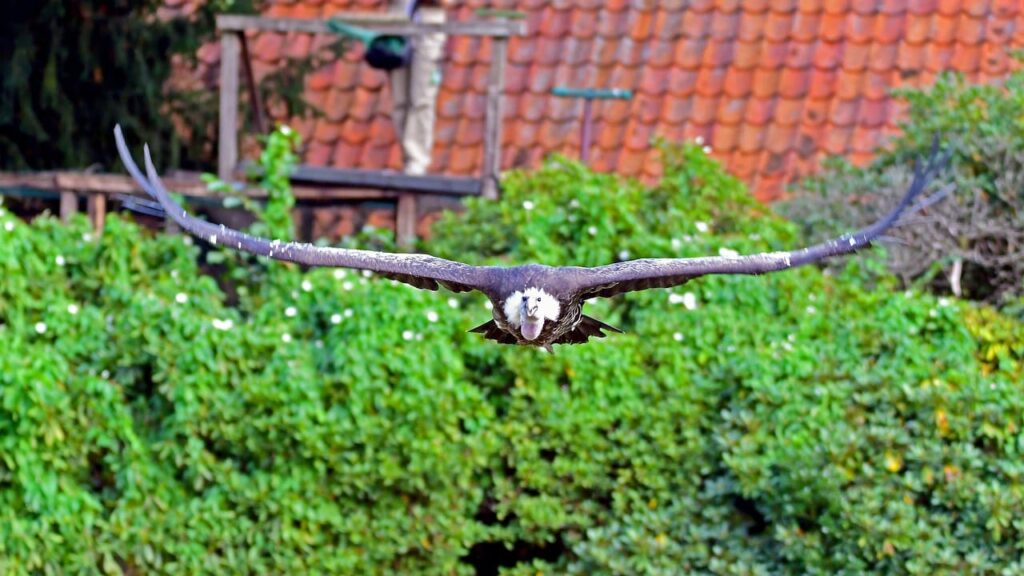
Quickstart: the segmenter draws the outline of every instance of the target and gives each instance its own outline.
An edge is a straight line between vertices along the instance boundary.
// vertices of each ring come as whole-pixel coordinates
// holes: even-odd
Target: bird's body
[[[118,150],[129,173],[174,221],[186,231],[215,245],[309,266],[344,267],[369,271],[422,289],[437,290],[439,285],[456,292],[475,290],[484,293],[492,304],[493,319],[471,330],[499,343],[540,347],[550,351],[553,344],[579,344],[620,330],[582,313],[583,304],[591,298],[608,297],[631,291],[677,286],[698,277],[715,274],[765,274],[807,264],[865,248],[908,213],[913,213],[951,191],[951,185],[913,206],[914,200],[925,190],[935,173],[946,163],[935,145],[926,167],[917,166],[910,188],[899,204],[883,219],[857,232],[800,250],[744,255],[695,258],[654,258],[633,260],[597,267],[553,267],[534,264],[510,267],[475,266],[422,254],[400,254],[326,247],[260,238],[189,216],[166,192],[145,148],[147,176],[134,163],[118,126],[115,131]]]

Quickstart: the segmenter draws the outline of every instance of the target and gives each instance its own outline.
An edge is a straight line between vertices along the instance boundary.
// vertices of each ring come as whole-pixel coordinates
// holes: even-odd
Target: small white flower
[[[106,379],[110,378],[110,374],[108,370],[103,370],[101,373],[101,378]]]
[[[292,306],[290,306],[286,308],[285,313],[286,317],[292,317],[296,316],[297,312],[296,308]]]
[[[697,306],[696,295],[692,292],[686,292],[682,298],[682,302],[685,308],[689,310],[694,310]]]
[[[311,291],[313,287],[312,283],[308,280],[303,280],[302,284],[301,282],[301,287],[303,291],[307,292]]]
[[[447,305],[451,308],[455,309],[459,307],[459,303],[457,299],[453,298],[449,298],[447,302]]]
[[[698,231],[702,233],[706,233],[709,229],[709,227],[707,223],[700,221],[696,222],[695,221],[695,226]]]
[[[670,304],[682,304],[685,298],[681,295],[673,293],[670,293],[668,299]]]
[[[369,278],[373,275],[372,271],[368,270],[363,270],[362,272],[362,276],[365,278]]]
[[[598,231],[596,227],[594,226],[589,226],[587,229],[588,234],[592,236],[596,236]]]
[[[625,260],[629,259],[630,255],[630,254],[628,250],[623,250],[618,253],[619,260]]]
[[[571,199],[569,203],[569,207],[574,209],[579,207],[580,205],[578,200],[574,198],[572,199]]]
[[[43,322],[37,322],[35,325],[35,331],[39,334],[44,334],[47,330],[47,325]]]
[[[58,255],[55,259],[55,262],[57,266],[61,267],[65,266],[65,259],[62,255]]]
[[[786,351],[792,351],[793,349],[792,345],[788,342],[784,342],[783,341],[782,346]]]
[[[938,311],[935,309],[931,309],[929,312],[929,316],[932,318],[934,318],[938,316]]]
[[[849,244],[850,246],[854,246],[856,243],[856,242],[855,238],[851,237],[849,240]]]
[[[950,300],[947,298],[939,298],[938,303],[939,307],[946,307],[950,305]]]
[[[342,320],[342,318],[341,314],[335,313],[330,318],[330,322],[335,325],[339,324]]]
[[[807,314],[815,314],[816,312],[816,308],[812,305],[808,305],[805,310]]]
[[[787,340],[790,342],[795,342],[796,338],[794,334],[790,334],[787,336]]]
[[[217,235],[213,235],[210,238],[210,244],[216,246],[217,242]]]
[[[722,247],[719,251],[720,256],[727,258],[737,258],[739,255],[737,251],[728,248]]]
[[[173,279],[177,279],[179,275],[179,274],[178,270],[174,269],[175,270],[172,270],[170,274],[172,278]]]
[[[7,221],[4,225],[4,229],[8,232],[9,232],[13,231],[14,227],[14,223],[11,221]]]
[[[316,340],[314,344],[314,346],[318,349],[322,349],[324,346],[324,342],[321,340]]]
[[[697,136],[695,139],[695,143],[699,146],[703,145],[704,143],[704,138],[701,136]]]
[[[812,293],[808,295],[808,299],[813,302],[814,301],[816,301],[816,297],[817,298],[815,293]]]
[[[682,243],[679,239],[675,238],[674,237],[671,241],[671,247],[676,250],[677,250],[681,247]]]
[[[429,322],[434,323],[438,321],[439,319],[439,315],[434,311],[431,310],[426,312],[426,316]]]
[[[282,134],[286,136],[290,136],[292,133],[292,129],[287,125],[282,125],[280,128],[281,135]]]
[[[188,246],[192,246],[194,243],[192,237],[188,235],[182,235],[182,240],[184,244]]]
[[[390,280],[389,282],[391,286],[398,286],[398,282],[395,280]]]
[[[79,311],[79,307],[75,304],[69,304],[67,308],[68,313],[72,315],[76,315]]]
[[[402,332],[402,338],[407,341],[409,341],[413,339],[415,335],[414,334],[411,330],[406,330]]]
[[[710,155],[712,152],[712,148],[709,146],[704,146],[703,148],[703,152],[706,154]]]
[[[84,233],[82,236],[82,240],[85,242],[90,242],[92,239],[92,235],[89,233]]]
[[[281,338],[283,342],[288,343],[292,342],[292,336],[288,333],[284,333]]]
[[[523,202],[522,206],[523,206],[524,210],[529,211],[533,210],[535,206],[533,202],[528,200]]]
[[[755,233],[748,235],[751,240],[757,241],[761,240],[761,236],[762,235]]]
[[[904,297],[909,299],[913,297],[913,292],[910,290],[906,290],[904,293]]]
[[[353,310],[350,308],[348,308],[343,311],[344,317],[349,318],[353,316]]]
[[[488,300],[484,302],[484,306],[487,310],[491,310],[493,309],[493,305],[491,301]]]
[[[215,329],[223,331],[229,330],[233,328],[233,321],[230,319],[213,319],[212,323]]]
[[[336,269],[333,273],[335,279],[341,280],[342,279],[347,275],[347,272],[343,269]]]
[[[175,297],[175,301],[180,304],[185,304],[188,300],[188,296],[184,293],[178,293]]]
[[[673,334],[673,339],[678,342],[681,342],[683,339],[683,334],[678,332],[677,332]]]
[[[352,290],[354,286],[352,282],[347,281],[342,284],[342,286],[343,290],[347,291],[351,291]]]

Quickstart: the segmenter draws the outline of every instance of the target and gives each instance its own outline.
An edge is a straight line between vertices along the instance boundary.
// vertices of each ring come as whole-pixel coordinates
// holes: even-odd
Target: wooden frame
[[[499,193],[502,104],[508,37],[527,33],[525,22],[504,19],[428,24],[411,22],[402,15],[386,13],[361,13],[343,12],[333,17],[383,33],[411,36],[433,33],[489,37],[494,41],[485,108],[485,128],[482,173],[480,178],[456,178],[433,175],[415,176],[388,171],[382,171],[300,166],[292,178],[297,182],[304,180],[324,185],[369,187],[399,190],[396,218],[396,234],[400,244],[407,245],[415,239],[416,213],[416,194],[480,194],[487,198],[497,199]],[[255,102],[255,121],[261,129],[265,124],[248,57],[245,32],[252,30],[330,34],[325,21],[236,15],[219,15],[216,20],[221,36],[220,110],[218,144],[218,175],[222,180],[232,181],[239,166],[238,141],[238,116],[239,74],[243,64],[250,96]]]

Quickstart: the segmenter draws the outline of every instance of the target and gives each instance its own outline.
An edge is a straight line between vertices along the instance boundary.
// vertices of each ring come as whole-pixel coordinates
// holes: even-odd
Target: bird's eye
[[[535,299],[538,303],[539,301],[540,303],[541,299],[540,297],[536,297]]]

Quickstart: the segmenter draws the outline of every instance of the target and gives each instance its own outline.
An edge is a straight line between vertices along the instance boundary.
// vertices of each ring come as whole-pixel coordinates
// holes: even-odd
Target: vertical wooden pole
[[[220,105],[219,114],[218,159],[218,178],[227,181],[231,179],[238,162],[238,96],[239,88],[240,32],[224,32],[221,36]]]
[[[402,249],[413,248],[416,239],[417,209],[416,195],[412,193],[401,193],[398,199],[396,209],[396,242]]]
[[[504,37],[493,37],[492,57],[490,65],[487,93],[484,146],[483,179],[483,197],[497,200],[499,191],[498,187],[500,173],[501,153],[502,103],[503,96],[507,48],[508,39]]]
[[[61,190],[60,195],[60,217],[63,222],[67,223],[74,214],[78,212],[78,196],[75,191]]]
[[[87,202],[88,216],[93,225],[94,230],[97,235],[102,234],[105,224],[107,198],[105,194],[94,192],[88,195]]]
[[[249,53],[247,40],[244,34],[239,34],[242,62],[245,75],[247,88],[255,126],[258,133],[263,135],[268,133],[268,128],[258,87],[256,83]]]

